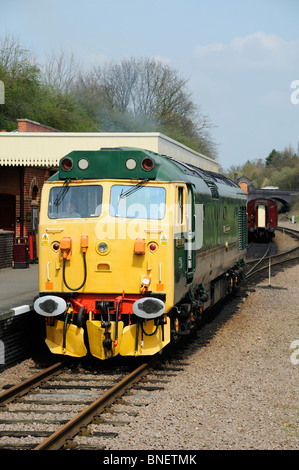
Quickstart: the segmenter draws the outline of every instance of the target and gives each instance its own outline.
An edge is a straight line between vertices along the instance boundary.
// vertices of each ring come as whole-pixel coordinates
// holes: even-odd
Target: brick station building
[[[0,163],[0,268],[9,267],[13,264],[13,244],[17,242],[28,244],[28,256],[32,261],[37,257],[36,248],[36,238],[41,190],[44,182],[56,170],[50,166],[36,166],[28,164],[25,160],[22,150],[22,141],[20,141],[18,152],[14,157]],[[26,119],[17,119],[17,130],[6,134],[37,133],[59,132],[57,130],[33,121]],[[0,149],[5,151],[5,142],[0,140]],[[29,243],[28,238],[30,234],[33,250],[29,251]],[[1,129],[1,137],[7,132]]]
[[[29,231],[36,229],[37,214],[37,210],[39,206],[41,191],[44,181],[52,174],[51,167],[46,166],[33,166],[25,162],[24,155],[22,155],[22,141],[20,141],[20,154],[16,155],[15,158],[11,158],[5,164],[0,166],[0,229],[13,231],[15,237],[27,237]],[[15,132],[19,133],[46,132],[59,132],[54,129],[26,119],[18,119],[18,128]],[[1,129],[1,133],[6,132]]]

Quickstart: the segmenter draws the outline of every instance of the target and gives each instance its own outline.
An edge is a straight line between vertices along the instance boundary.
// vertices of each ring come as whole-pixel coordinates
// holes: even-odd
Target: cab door
[[[195,263],[194,240],[194,193],[193,195],[192,185],[178,184],[176,186],[176,208],[175,231],[175,252],[176,282],[182,282],[184,285],[192,283]]]
[[[192,283],[193,277],[195,266],[195,249],[194,251],[195,243],[195,221],[194,210],[195,206],[194,201],[194,195],[193,190],[191,185],[187,185],[187,206],[186,210],[187,226],[186,239],[185,243],[186,259],[187,270],[186,271],[186,277],[187,283]]]

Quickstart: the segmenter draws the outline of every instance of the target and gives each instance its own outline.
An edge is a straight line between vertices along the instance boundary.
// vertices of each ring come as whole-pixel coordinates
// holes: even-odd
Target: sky
[[[212,125],[211,136],[216,144],[218,160],[224,170],[258,159],[265,159],[273,149],[282,150],[290,145],[298,152],[299,129],[299,0],[84,0],[15,0],[11,2],[0,0],[0,35],[9,34],[19,39],[21,46],[33,52],[41,64],[52,54],[63,50],[74,55],[87,68],[92,65],[134,57],[149,57],[161,60],[177,71],[179,75],[188,79],[188,88],[192,93],[192,99],[200,108],[202,114],[207,115]]]

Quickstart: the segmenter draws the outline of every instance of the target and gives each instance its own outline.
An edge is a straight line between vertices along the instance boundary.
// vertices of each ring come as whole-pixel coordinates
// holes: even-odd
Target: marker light
[[[158,247],[156,243],[153,242],[148,245],[148,250],[149,248],[150,252],[154,253],[157,249]]]
[[[88,159],[84,158],[82,158],[78,161],[78,165],[79,169],[84,170],[85,170],[89,167],[89,163]]]
[[[73,162],[71,158],[67,157],[63,159],[61,163],[61,166],[64,171],[70,171],[73,167]]]
[[[145,158],[142,162],[141,167],[142,165],[142,168],[146,171],[150,171],[154,166],[154,162],[153,160],[149,158]]]
[[[60,246],[58,242],[54,242],[52,246],[52,247],[54,251],[58,251],[60,248]]]
[[[126,160],[125,164],[127,169],[132,170],[134,170],[136,167],[137,163],[135,159],[131,158],[130,158]]]

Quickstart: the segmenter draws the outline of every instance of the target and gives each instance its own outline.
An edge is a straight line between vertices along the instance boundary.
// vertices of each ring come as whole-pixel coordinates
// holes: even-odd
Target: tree
[[[168,65],[154,59],[144,58],[123,59],[120,63],[110,63],[94,68],[93,73],[88,75],[89,87],[92,81],[93,88],[97,88],[98,92],[101,97],[101,103],[102,107],[99,111],[101,129],[113,126],[118,130],[145,131],[160,131],[188,145],[197,150],[215,157],[215,147],[209,135],[211,125],[207,117],[201,114],[198,106],[193,103],[191,95],[187,88],[187,79],[180,77],[178,73]],[[104,111],[106,121],[102,119]],[[123,124],[126,129],[120,129]]]
[[[296,165],[296,160],[297,162],[298,157],[294,150],[292,146],[291,145],[287,147],[285,147],[283,151],[276,151],[274,148],[272,151],[266,159],[266,166],[270,166],[270,165],[277,168],[282,168],[286,166],[290,166],[291,167]]]
[[[251,179],[255,188],[260,188],[266,186],[277,186],[281,189],[299,189],[299,157],[296,153],[291,145],[283,149],[285,150],[279,151],[273,149],[264,162],[260,159],[251,161],[247,161],[244,165],[234,166],[229,169],[228,175],[233,179],[235,173],[237,173],[239,177],[243,175]]]
[[[85,72],[75,58],[74,54],[67,54],[62,50],[48,59],[42,69],[38,67],[34,56],[27,50],[21,48],[18,40],[5,35],[0,41],[0,78],[5,86],[5,104],[0,107],[0,127],[9,130],[15,130],[18,118],[25,117],[64,131],[93,131],[162,132],[199,152],[215,158],[216,154],[215,145],[210,135],[211,125],[207,116],[202,114],[199,107],[192,101],[192,95],[187,86],[189,81],[168,65],[151,58],[138,58],[124,59],[118,63],[109,63],[100,67],[94,67],[90,72]]]
[[[273,149],[265,160],[265,162],[267,166],[272,164],[273,159],[275,159],[275,158],[278,153],[275,149]]]
[[[67,93],[66,89],[70,86],[70,80],[67,84],[67,74],[63,74],[63,57],[58,55],[57,62],[60,73],[59,78],[54,74],[51,79],[54,86],[50,86],[50,75],[48,84],[44,82],[44,77],[36,63],[34,56],[29,51],[22,48],[18,40],[10,36],[0,37],[0,78],[5,86],[5,104],[0,106],[0,128],[11,131],[16,129],[18,118],[26,118],[34,120],[58,129],[62,131],[96,131],[98,127],[85,111],[83,107]]]
[[[299,188],[299,162],[298,162],[296,167],[295,168],[287,167],[284,168],[279,170],[274,171],[274,172],[271,178],[271,184],[280,188],[281,189],[298,190]]]
[[[22,117],[26,117],[30,119],[34,119],[34,112],[40,88],[39,70],[35,63],[33,55],[26,50],[22,49],[17,39],[7,35],[0,39],[0,80],[2,80],[5,86],[5,104],[1,105],[0,110],[0,127],[9,130],[14,130],[16,127],[16,119]]]
[[[81,67],[80,63],[76,60],[73,53],[68,54],[62,49],[57,53],[53,53],[47,60],[42,70],[43,83],[50,88],[57,92],[67,94],[72,88],[74,84],[77,80],[80,73]]]

